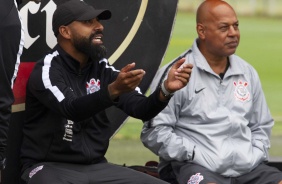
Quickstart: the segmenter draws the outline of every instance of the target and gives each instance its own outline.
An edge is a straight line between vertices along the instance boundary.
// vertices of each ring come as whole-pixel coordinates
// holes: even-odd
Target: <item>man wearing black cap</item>
[[[108,163],[104,156],[107,150],[112,131],[112,127],[105,113],[105,109],[114,105],[129,115],[144,120],[149,120],[161,111],[168,103],[174,92],[184,87],[188,82],[191,71],[192,65],[184,64],[184,59],[179,60],[170,70],[167,80],[149,97],[142,95],[138,86],[146,72],[141,69],[134,69],[135,63],[129,64],[119,71],[109,64],[105,56],[107,51],[103,45],[103,27],[100,21],[110,19],[112,13],[108,10],[98,10],[80,0],[71,0],[58,6],[53,16],[53,30],[58,42],[54,49],[42,59],[38,61],[28,80],[26,98],[26,117],[23,130],[24,137],[21,151],[22,169],[22,179],[29,184],[80,183],[118,183],[123,184],[130,183],[151,183],[156,184],[165,182],[137,171]]]

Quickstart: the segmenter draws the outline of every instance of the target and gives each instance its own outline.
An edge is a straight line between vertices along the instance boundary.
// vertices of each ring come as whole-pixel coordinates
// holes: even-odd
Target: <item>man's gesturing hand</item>
[[[192,71],[193,65],[191,64],[182,64],[185,62],[185,58],[182,58],[173,65],[169,71],[167,79],[164,82],[164,86],[167,92],[168,91],[169,93],[173,93],[178,90],[186,86],[189,81],[190,76]],[[162,94],[161,97],[162,100],[164,96]]]
[[[139,85],[143,78],[145,74],[145,71],[141,69],[131,70],[135,67],[135,63],[131,63],[122,68],[116,80],[108,86],[109,93],[112,99],[114,99],[121,95],[121,94],[126,93],[132,91]]]

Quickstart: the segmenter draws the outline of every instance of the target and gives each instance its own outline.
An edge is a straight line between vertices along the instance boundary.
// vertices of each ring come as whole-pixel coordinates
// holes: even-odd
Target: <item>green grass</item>
[[[132,118],[130,118],[124,125],[111,141],[110,144],[109,148],[106,154],[106,159],[107,157],[108,161],[116,164],[124,165],[124,164],[128,166],[133,165],[143,165],[148,161],[155,160],[153,161],[158,161],[158,157],[146,148],[145,148],[140,140],[140,134],[142,127],[142,122],[139,120]]]
[[[282,23],[281,19],[271,19],[259,17],[239,17],[240,25],[241,39],[239,47],[236,54],[243,58],[254,66],[258,72],[260,77],[268,105],[273,116],[276,121],[272,134],[271,140],[272,146],[270,150],[270,155],[273,157],[282,157],[281,141],[282,137],[282,71],[281,73],[282,65],[282,34],[281,27]],[[147,160],[159,160],[156,156],[144,147],[141,142],[139,137],[142,126],[142,121],[130,118],[129,119],[117,134],[113,138],[106,156],[110,162],[129,165],[144,165]],[[176,57],[187,49],[190,48],[196,36],[195,25],[195,14],[189,14],[180,12],[177,16],[174,29],[170,43],[163,62],[162,66]]]

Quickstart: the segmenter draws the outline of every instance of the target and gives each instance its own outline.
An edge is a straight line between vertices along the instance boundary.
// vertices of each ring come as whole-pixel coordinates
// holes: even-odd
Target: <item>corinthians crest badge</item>
[[[98,79],[96,80],[92,78],[89,83],[87,82],[86,86],[87,94],[91,94],[95,92],[100,90],[100,80]]]
[[[235,89],[234,94],[236,99],[243,102],[248,101],[250,98],[250,94],[247,88],[248,84],[248,82],[244,82],[240,80],[237,81],[239,82],[235,82],[233,83],[235,87]]]
[[[198,184],[205,178],[200,174],[202,173],[197,173],[194,175],[192,175],[187,183],[188,184]]]

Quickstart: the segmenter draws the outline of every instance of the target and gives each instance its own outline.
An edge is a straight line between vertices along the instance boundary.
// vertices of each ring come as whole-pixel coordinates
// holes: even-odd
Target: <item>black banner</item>
[[[132,62],[136,62],[136,68],[141,68],[145,70],[146,74],[140,85],[141,90],[144,94],[147,90],[161,63],[168,45],[176,14],[178,1],[176,0],[84,0],[88,3],[99,9],[109,9],[112,13],[112,18],[101,22],[104,26],[104,43],[108,50],[108,57],[110,62],[115,68],[120,69],[127,64]],[[52,16],[58,4],[68,0],[43,0],[38,4],[31,2],[20,5],[20,12],[25,30],[25,45],[17,78],[14,87],[15,102],[13,105],[13,112],[10,127],[8,146],[8,164],[4,174],[2,183],[10,184],[19,183],[19,153],[21,138],[21,129],[24,115],[25,95],[25,88],[28,77],[36,61],[45,55],[45,53],[55,46],[56,40],[52,30]],[[114,107],[107,109],[107,113],[113,125],[112,135],[114,134],[125,121],[128,116],[118,109]]]

